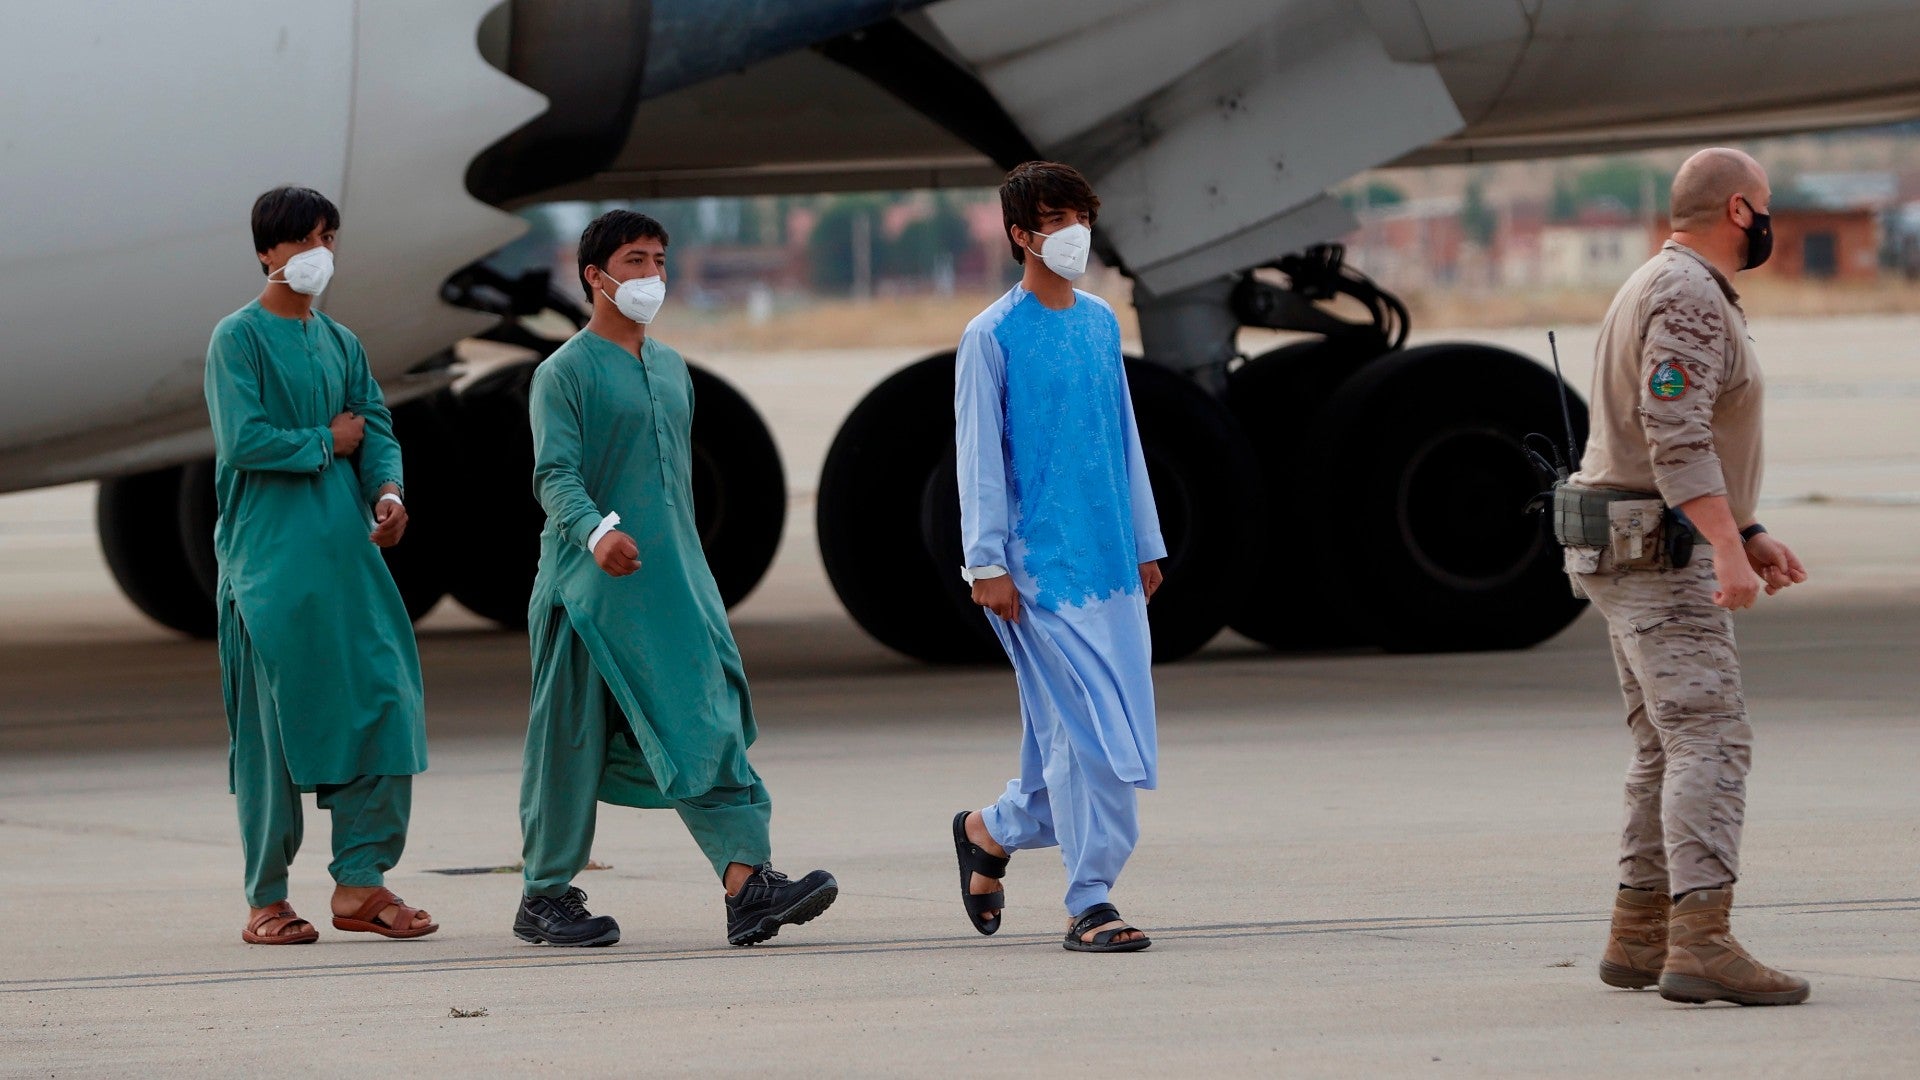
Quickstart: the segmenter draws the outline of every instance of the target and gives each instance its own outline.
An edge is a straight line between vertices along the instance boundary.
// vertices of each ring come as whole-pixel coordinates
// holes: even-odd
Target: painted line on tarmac
[[[641,954],[528,947],[516,953],[428,960],[390,960],[277,968],[138,973],[47,979],[0,979],[0,995],[183,987],[377,975],[440,974],[736,959],[751,957],[826,957],[993,948],[1059,947],[1060,937],[1050,934],[1024,934],[982,943],[978,938],[894,939],[798,945],[767,944],[751,948],[706,948]],[[1370,935],[1384,932],[1606,923],[1610,913],[1591,911],[1271,921],[1149,928],[1150,936],[1168,940],[1196,941],[1334,934]],[[1920,897],[1742,904],[1741,911],[1786,914],[1874,914],[1920,911]]]

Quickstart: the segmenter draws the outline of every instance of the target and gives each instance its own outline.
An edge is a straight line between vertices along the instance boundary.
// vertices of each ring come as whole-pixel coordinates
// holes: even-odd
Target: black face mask
[[[1759,267],[1767,261],[1772,250],[1773,238],[1770,226],[1770,214],[1760,212],[1753,208],[1751,202],[1742,197],[1752,214],[1752,223],[1744,228],[1748,249],[1743,270],[1749,270]]]

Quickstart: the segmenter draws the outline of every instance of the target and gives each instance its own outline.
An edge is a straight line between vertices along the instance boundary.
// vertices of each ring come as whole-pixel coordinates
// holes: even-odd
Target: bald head
[[[1735,194],[1743,195],[1754,210],[1765,210],[1770,202],[1770,190],[1764,169],[1756,160],[1746,153],[1731,148],[1709,148],[1695,153],[1681,166],[1673,181],[1671,195],[1671,217],[1675,230],[1696,233],[1710,232],[1723,223],[1729,223],[1730,201]]]

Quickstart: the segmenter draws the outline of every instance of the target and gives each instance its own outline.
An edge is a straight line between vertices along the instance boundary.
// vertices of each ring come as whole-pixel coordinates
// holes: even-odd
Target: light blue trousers
[[[1117,777],[1100,752],[1082,753],[1073,744],[1060,724],[1030,718],[1052,729],[1034,732],[1042,754],[1044,787],[1028,792],[1021,780],[1010,781],[1000,800],[982,810],[984,825],[995,842],[1010,851],[1059,846],[1068,879],[1064,905],[1073,917],[1109,900],[1109,894],[1139,839],[1136,786]],[[1028,717],[1053,715],[1050,709],[1028,710]]]

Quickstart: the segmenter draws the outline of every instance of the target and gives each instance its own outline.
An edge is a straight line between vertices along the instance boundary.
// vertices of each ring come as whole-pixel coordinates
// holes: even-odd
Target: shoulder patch
[[[1650,376],[1648,385],[1650,394],[1655,398],[1661,400],[1675,400],[1685,395],[1689,388],[1689,381],[1684,368],[1676,362],[1669,360],[1657,365]]]

